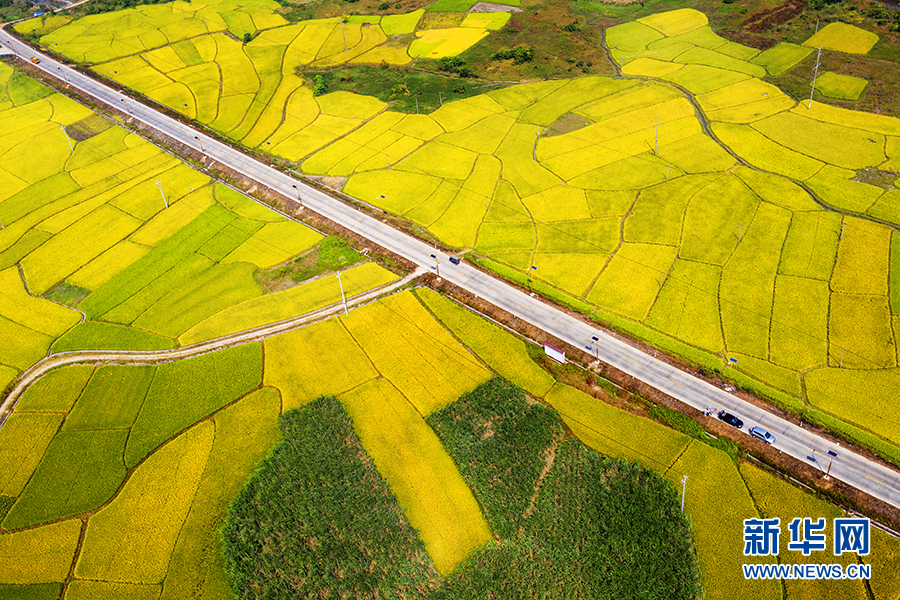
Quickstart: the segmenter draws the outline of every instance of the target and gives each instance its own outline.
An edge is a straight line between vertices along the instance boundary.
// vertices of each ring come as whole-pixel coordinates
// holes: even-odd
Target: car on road
[[[455,265],[459,265],[460,263],[460,258],[453,256],[452,255],[449,259],[450,262]]]
[[[749,429],[749,434],[754,437],[764,442],[768,445],[772,444],[775,440],[775,437],[769,432],[763,428],[759,426],[755,426]]]
[[[741,429],[743,425],[743,421],[731,414],[723,410],[718,413],[718,417],[720,420],[733,426],[736,428]]]
[[[41,62],[39,58],[35,57],[31,57],[31,62],[35,63],[33,64],[38,64]]]

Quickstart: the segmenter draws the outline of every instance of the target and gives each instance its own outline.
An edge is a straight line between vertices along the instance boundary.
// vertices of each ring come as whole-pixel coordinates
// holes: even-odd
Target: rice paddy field
[[[493,536],[514,539],[523,526],[538,549],[557,538],[544,530],[552,520],[533,496],[545,475],[547,488],[573,489],[556,469],[544,474],[547,448],[556,448],[555,469],[570,464],[573,440],[561,445],[564,424],[589,449],[663,473],[671,483],[689,475],[688,512],[704,590],[717,598],[801,598],[860,592],[838,582],[809,582],[786,589],[737,577],[743,557],[739,535],[742,520],[783,510],[781,497],[835,516],[841,512],[748,465],[737,465],[722,451],[560,383],[531,358],[522,340],[428,289],[396,294],[332,319],[265,340],[159,366],[70,365],[50,372],[29,388],[0,432],[0,488],[5,508],[0,527],[0,593],[20,597],[41,592],[43,597],[230,598],[236,566],[232,549],[226,557],[219,532],[233,498],[248,493],[264,504],[259,477],[278,479],[271,461],[242,493],[240,489],[280,438],[279,457],[288,440],[313,470],[333,475],[363,455],[372,484],[352,494],[357,508],[373,485],[392,508],[367,508],[358,517],[382,514],[392,553],[409,548],[375,569],[377,580],[410,588],[411,597],[429,598],[447,585],[452,597],[508,575],[499,573],[474,585],[488,555],[503,563]],[[322,552],[294,552],[290,569],[304,567],[315,580],[330,581],[330,561],[344,561],[345,552],[330,549],[328,530],[321,530]],[[336,411],[344,415],[342,440],[357,439],[346,460],[338,447],[317,459],[317,452],[333,443],[323,429]],[[900,541],[877,535],[873,551],[886,573],[897,567]],[[321,513],[318,502],[300,501],[303,522],[357,519],[350,511]],[[326,492],[297,487],[297,477],[289,477],[292,501]],[[520,421],[516,410],[493,404],[511,393],[528,413]],[[435,368],[454,372],[454,379],[408,378]],[[279,435],[279,414],[291,413],[291,437]],[[352,533],[373,549],[383,544],[364,529]],[[498,371],[531,389],[526,403],[525,392],[493,375]],[[273,560],[282,550],[259,555],[234,548],[251,560]],[[402,373],[391,369],[387,356],[405,356]],[[402,555],[412,561],[406,571],[393,570]],[[317,417],[297,421],[297,408]],[[513,577],[509,584],[530,585],[527,578]],[[339,360],[355,365],[352,369],[334,369]],[[394,335],[411,328],[426,335]],[[721,474],[713,480],[702,475],[711,469]],[[587,520],[577,528],[582,533],[593,527]],[[362,323],[372,344],[360,336]],[[389,347],[378,338],[391,335]]]
[[[1,97],[8,98],[0,113],[4,126],[0,147],[4,166],[0,168],[0,334],[6,342],[0,349],[0,386],[4,387],[20,373],[50,353],[92,349],[153,350],[191,344],[297,316],[340,301],[340,290],[333,278],[321,278],[297,285],[289,280],[277,291],[267,294],[256,278],[318,248],[323,235],[281,215],[192,169],[168,153],[0,63]],[[350,296],[393,282],[397,276],[374,263],[349,264],[345,284]],[[44,152],[33,152],[35,142]]]

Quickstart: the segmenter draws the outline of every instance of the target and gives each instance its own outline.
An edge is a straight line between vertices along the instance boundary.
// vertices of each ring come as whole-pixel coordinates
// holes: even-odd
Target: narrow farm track
[[[208,341],[173,349],[153,351],[77,351],[54,354],[41,360],[24,373],[0,406],[0,428],[13,410],[17,401],[28,387],[50,370],[66,365],[78,363],[129,364],[137,365],[161,363],[184,359],[241,344],[259,341],[336,316],[344,310],[344,304],[339,302],[290,319],[213,339]],[[404,278],[347,299],[347,306],[357,307],[406,285],[427,271],[421,268]]]
[[[432,269],[439,263],[441,277],[572,346],[588,349],[599,360],[700,411],[712,406],[737,414],[749,428],[758,423],[776,436],[775,448],[803,462],[826,470],[829,466],[829,450],[838,455],[830,469],[831,476],[895,507],[900,507],[900,472],[877,461],[867,458],[724,391],[690,373],[685,372],[606,332],[465,263],[455,265],[449,262],[450,255],[379,220],[180,122],[131,99],[126,106],[124,95],[36,51],[7,33],[0,38],[3,44],[15,49],[22,59],[40,58],[39,69],[56,78],[63,72],[71,86],[120,112],[127,110],[132,118],[181,144],[200,150],[216,161],[252,180],[289,198],[300,196],[305,207],[408,260],[424,268]]]

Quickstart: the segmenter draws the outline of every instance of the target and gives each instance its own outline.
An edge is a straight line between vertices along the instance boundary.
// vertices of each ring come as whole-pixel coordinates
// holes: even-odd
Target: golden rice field
[[[0,117],[4,125],[0,141],[3,165],[0,169],[0,321],[0,389],[50,352],[87,349],[159,349],[194,343],[284,320],[340,301],[340,291],[333,279],[286,286],[267,294],[255,278],[313,248],[324,238],[320,233],[279,214],[182,163],[176,157],[0,63]],[[345,281],[350,296],[393,282],[396,275],[368,261],[348,271]],[[34,143],[40,144],[42,153],[33,152]]]

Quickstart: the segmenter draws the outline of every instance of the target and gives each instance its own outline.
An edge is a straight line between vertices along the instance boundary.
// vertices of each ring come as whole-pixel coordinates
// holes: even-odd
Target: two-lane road
[[[429,245],[252,158],[116,91],[32,49],[8,34],[1,33],[0,41],[26,60],[37,56],[41,61],[37,67],[104,103],[128,113],[135,119],[182,143],[202,151],[216,161],[290,198],[301,195],[303,205],[387,249],[421,266],[434,269],[436,254],[441,276],[573,346],[588,348],[602,361],[700,410],[713,406],[723,408],[743,419],[747,430],[758,423],[776,435],[774,447],[804,462],[814,462],[824,470],[828,464],[828,450],[834,450],[838,455],[831,470],[832,476],[894,506],[900,507],[900,473],[855,453],[742,400],[688,373],[684,372],[521,291],[466,264],[452,265],[448,256]]]

